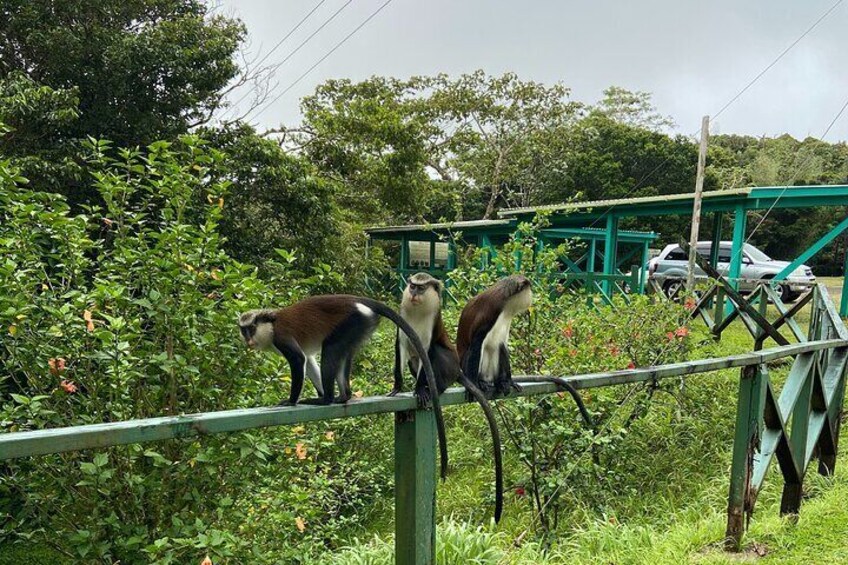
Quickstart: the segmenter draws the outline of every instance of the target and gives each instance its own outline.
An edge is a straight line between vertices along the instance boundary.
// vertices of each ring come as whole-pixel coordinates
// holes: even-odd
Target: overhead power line
[[[298,52],[313,38],[339,15],[354,0],[348,0],[340,7],[316,29],[280,61],[274,64],[271,68],[274,73]],[[274,52],[303,22],[323,4],[327,0],[321,0],[283,39],[278,42],[273,49],[263,57],[257,65],[266,60],[270,54]],[[241,101],[257,90],[257,86],[255,86],[243,95],[233,105],[231,109],[235,109]]]
[[[257,118],[278,100],[298,84],[305,77],[343,45],[378,14],[394,0],[387,0],[374,11],[362,22],[311,66],[273,99],[262,107],[252,118]]]
[[[710,116],[713,121],[724,112],[732,105],[752,86],[757,82],[802,40],[833,12],[838,7],[845,1],[843,0],[838,0],[829,8],[811,25],[774,59],[733,96],[716,112]],[[627,198],[640,188],[656,173],[661,169],[670,161],[671,157],[667,157],[638,181],[622,198]],[[590,227],[596,225],[613,207],[609,207],[592,223]],[[688,135],[692,137],[700,132],[700,128]]]

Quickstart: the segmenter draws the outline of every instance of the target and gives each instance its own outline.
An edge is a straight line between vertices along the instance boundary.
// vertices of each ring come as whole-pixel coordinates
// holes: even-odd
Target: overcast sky
[[[503,0],[392,0],[386,8],[306,77],[253,121],[262,128],[299,122],[299,99],[328,78],[364,79],[372,75],[407,76],[442,72],[458,74],[480,68],[494,75],[513,70],[522,78],[570,86],[574,100],[592,103],[601,97],[603,88],[612,85],[652,92],[659,112],[673,116],[681,134],[697,131],[703,114],[714,114],[823,14],[837,0],[723,0],[706,2],[690,0],[509,1]],[[844,2],[714,122],[712,132],[820,137],[848,97],[848,2]],[[223,0],[221,10],[244,20],[251,38],[250,51],[265,54],[320,0]],[[287,87],[386,0],[353,0],[340,14],[276,72],[279,85],[272,97]],[[348,0],[325,0],[319,9],[268,58],[268,62],[282,60]],[[848,110],[828,134],[827,141],[848,140]]]

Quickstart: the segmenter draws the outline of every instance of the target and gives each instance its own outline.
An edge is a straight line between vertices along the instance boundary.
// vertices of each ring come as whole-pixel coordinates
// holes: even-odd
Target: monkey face
[[[273,326],[270,320],[266,320],[263,316],[263,311],[250,311],[240,315],[238,322],[241,336],[248,348],[261,350],[269,348],[273,342]]]
[[[506,308],[512,315],[516,315],[528,310],[532,303],[532,283],[528,278],[522,275],[513,275],[502,280],[505,284],[504,289],[508,297],[506,303]]]
[[[426,273],[418,273],[408,278],[409,282],[403,292],[403,302],[408,305],[417,308],[421,307],[429,311],[434,308],[438,309],[441,305],[441,299],[442,283],[438,280]]]
[[[441,287],[441,282],[430,275],[426,273],[418,273],[409,278],[408,284],[404,292],[404,302],[416,307],[418,306],[437,307],[440,301]]]

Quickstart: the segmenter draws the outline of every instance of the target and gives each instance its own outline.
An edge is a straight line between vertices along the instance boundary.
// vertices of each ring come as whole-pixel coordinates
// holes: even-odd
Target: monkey
[[[586,424],[594,430],[595,424],[582,399],[572,385],[563,379],[551,376],[524,376],[513,380],[507,344],[511,322],[515,316],[527,311],[532,303],[531,281],[523,275],[513,275],[503,279],[485,291],[471,299],[461,313],[457,335],[457,348],[465,375],[485,393],[495,392],[506,395],[513,390],[521,391],[519,382],[552,382],[564,388],[574,400]]]
[[[349,295],[325,295],[309,297],[282,309],[251,310],[240,315],[238,321],[242,338],[248,347],[260,350],[275,350],[287,360],[291,369],[292,381],[289,399],[282,401],[280,405],[297,405],[306,373],[318,392],[318,398],[302,401],[306,404],[327,405],[333,403],[346,403],[351,397],[350,376],[354,354],[371,338],[382,316],[389,319],[404,333],[419,357],[426,386],[416,387],[416,394],[422,407],[432,405],[435,415],[440,447],[442,479],[446,477],[448,461],[443,418],[432,367],[418,336],[405,320],[389,307],[375,300]],[[334,398],[334,386],[338,382],[340,395]],[[319,369],[315,356],[321,353],[321,363]]]
[[[507,345],[511,323],[514,317],[528,311],[532,303],[531,281],[523,275],[511,275],[501,280],[469,301],[461,312],[457,333],[457,349],[461,362],[461,367],[465,376],[486,394],[498,394],[507,395],[514,390],[521,391],[520,386],[513,381]]]
[[[416,332],[430,360],[439,394],[458,381],[465,387],[470,399],[476,400],[480,405],[486,417],[492,437],[495,469],[495,504],[494,519],[497,524],[502,516],[503,502],[503,476],[501,440],[494,413],[485,396],[472,382],[465,378],[460,368],[459,358],[445,328],[441,313],[442,282],[424,272],[411,276],[404,291],[399,313]],[[416,389],[424,385],[420,361],[416,349],[411,346],[409,339],[398,331],[395,344],[394,387],[388,396],[393,396],[403,390],[403,369],[408,368],[416,380]]]

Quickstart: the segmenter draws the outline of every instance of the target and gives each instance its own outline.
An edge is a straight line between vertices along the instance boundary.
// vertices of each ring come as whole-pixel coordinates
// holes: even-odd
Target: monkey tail
[[[445,427],[439,397],[439,391],[436,384],[433,370],[427,353],[417,334],[402,317],[393,310],[381,302],[366,298],[357,298],[361,303],[391,321],[404,332],[418,354],[427,380],[428,387],[431,392],[432,402],[436,423],[440,452],[440,472],[442,479],[446,479],[448,468],[448,454]]]
[[[594,431],[596,426],[594,421],[586,408],[582,398],[573,386],[566,380],[559,377],[545,375],[533,376],[525,376],[513,378],[517,382],[547,382],[556,384],[563,388],[570,394],[577,406],[585,423]]]
[[[495,417],[487,398],[464,374],[461,374],[460,380],[463,385],[475,399],[479,404],[485,415],[489,426],[493,444],[493,453],[495,473],[495,504],[494,519],[497,524],[500,520],[503,508],[503,473],[501,439]]]

